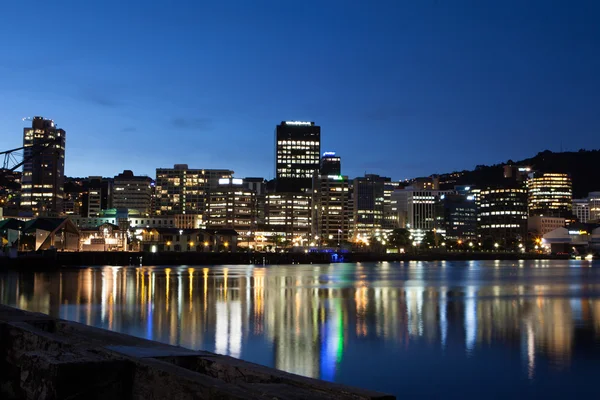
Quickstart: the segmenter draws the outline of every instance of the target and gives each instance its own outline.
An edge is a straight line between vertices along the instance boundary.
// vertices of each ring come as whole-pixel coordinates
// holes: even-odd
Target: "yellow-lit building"
[[[529,215],[534,216],[538,215],[569,218],[572,213],[572,183],[569,175],[562,173],[532,173],[527,181]]]

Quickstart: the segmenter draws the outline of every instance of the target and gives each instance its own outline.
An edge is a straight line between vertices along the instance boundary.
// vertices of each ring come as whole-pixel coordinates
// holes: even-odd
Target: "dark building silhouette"
[[[320,170],[320,175],[341,175],[341,157],[336,156],[335,152],[324,152],[321,159]]]

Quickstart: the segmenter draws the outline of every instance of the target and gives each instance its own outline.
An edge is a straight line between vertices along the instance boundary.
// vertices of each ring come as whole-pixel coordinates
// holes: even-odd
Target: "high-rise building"
[[[527,190],[517,185],[513,186],[507,185],[503,187],[481,189],[479,195],[478,224],[479,236],[483,239],[490,238],[495,241],[500,242],[504,245],[510,245],[516,241],[524,241],[527,236],[528,223],[527,200]]]
[[[363,177],[355,178],[353,182],[353,213],[354,237],[370,237],[376,234],[376,231],[384,229],[384,223],[385,195],[386,185],[391,185],[391,178],[381,176],[373,174],[368,174]],[[391,201],[390,203],[390,212],[391,210]]]
[[[436,223],[437,204],[444,195],[453,194],[452,190],[441,190],[419,189],[423,186],[416,187],[410,186],[403,189],[395,190],[392,194],[392,203],[397,213],[398,227],[408,229],[417,243],[421,242],[427,232],[438,228],[442,234],[445,225],[442,222],[439,227]]]
[[[191,214],[205,215],[208,193],[212,190],[218,188],[220,179],[227,179],[232,177],[234,171],[225,169],[190,169],[187,164],[177,164],[172,168],[157,168],[156,173],[156,213],[162,215]]]
[[[473,195],[447,193],[443,194],[438,197],[435,226],[437,230],[444,233],[446,238],[456,240],[471,241],[477,239],[477,207]]]
[[[562,173],[531,173],[527,182],[527,186],[529,198],[528,204],[529,206],[529,215],[534,216],[539,215],[555,217],[570,218],[572,214],[572,185],[570,175]]]
[[[62,129],[57,128],[54,121],[45,119],[41,117],[33,117],[31,128],[24,128],[23,137],[23,143],[24,149],[23,154],[26,161],[23,166],[21,202],[21,211],[35,215],[50,214],[57,214],[62,212],[62,202],[64,198],[64,183],[65,149],[66,132]]]
[[[351,226],[352,211],[349,207],[350,203],[349,181],[347,176],[337,175],[315,174],[313,181],[312,206],[312,238],[330,244],[334,243],[339,244],[341,241],[350,239],[352,235]],[[332,171],[327,168],[321,171]]]
[[[242,179],[230,178],[222,178],[219,187],[211,191],[208,195],[208,209],[206,221],[207,227],[211,229],[235,229],[238,233],[239,237],[250,237],[256,230],[257,223],[256,212],[256,195],[255,191],[245,188]]]
[[[119,209],[137,210],[142,215],[146,216],[150,214],[152,195],[152,188],[153,182],[151,178],[147,176],[135,176],[131,170],[125,170],[124,172],[114,177],[113,207]]]
[[[311,194],[286,192],[284,193],[271,193],[267,194],[266,205],[266,223],[268,228],[283,235],[286,240],[293,242],[299,239],[308,241],[311,230]]]
[[[312,180],[314,172],[319,170],[320,154],[320,127],[315,125],[314,122],[292,121],[284,121],[276,127],[276,192],[309,192],[312,188]]]

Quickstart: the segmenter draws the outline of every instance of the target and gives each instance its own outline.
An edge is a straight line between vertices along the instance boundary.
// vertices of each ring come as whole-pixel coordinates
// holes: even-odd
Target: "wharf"
[[[305,399],[394,400],[394,396],[304,377],[243,361],[230,357],[202,351],[194,351],[130,336],[0,305],[0,398],[4,400],[17,399],[108,399],[115,400],[190,399],[277,399],[286,400]]]

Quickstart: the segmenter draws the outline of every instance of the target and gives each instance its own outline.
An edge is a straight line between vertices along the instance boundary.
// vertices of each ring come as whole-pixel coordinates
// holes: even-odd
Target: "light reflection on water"
[[[463,397],[479,397],[481,387],[486,387],[486,397],[541,395],[559,395],[561,388],[578,383],[579,388],[592,387],[593,378],[600,370],[600,264],[577,261],[487,261],[449,262],[432,262],[274,266],[156,267],[112,267],[69,269],[58,272],[0,272],[0,302],[21,308],[176,345],[221,353],[308,376],[391,392],[400,396],[408,394],[433,397],[459,390]]]

